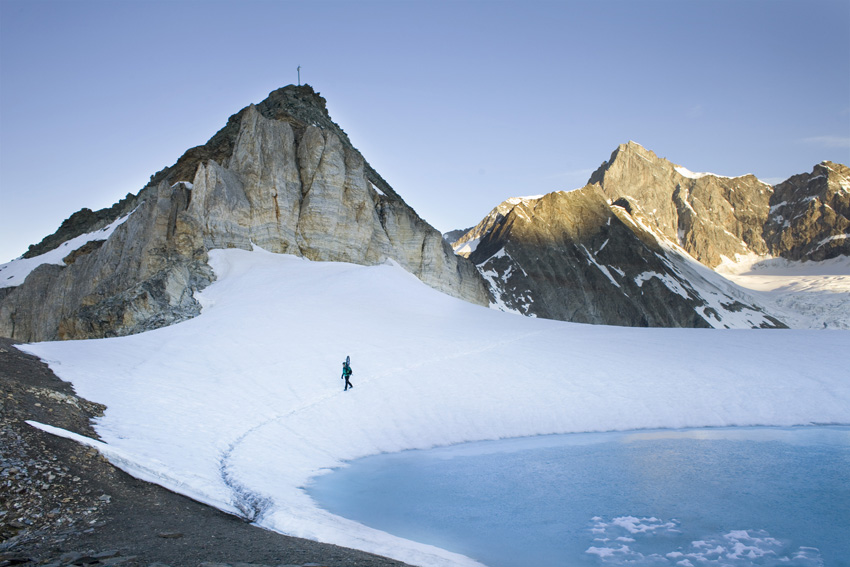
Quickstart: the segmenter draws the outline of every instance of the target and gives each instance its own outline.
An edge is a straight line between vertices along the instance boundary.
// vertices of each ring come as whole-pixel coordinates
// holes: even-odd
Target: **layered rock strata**
[[[196,315],[201,308],[192,294],[210,283],[214,276],[206,262],[209,249],[258,246],[273,252],[293,254],[314,260],[351,262],[370,265],[393,260],[435,289],[472,302],[488,304],[488,290],[472,263],[456,256],[437,230],[420,218],[366,161],[328,115],[324,100],[308,86],[288,86],[271,93],[262,103],[244,108],[204,145],[188,150],[174,165],[153,175],[150,184],[132,199],[133,211],[103,244],[77,253],[63,266],[45,264],[34,270],[23,284],[0,295],[0,334],[23,341],[86,338],[125,335],[163,326]],[[90,227],[73,222],[76,234],[91,232],[125,212],[128,206],[117,207],[114,217],[102,211],[90,216]],[[46,239],[37,249],[45,251],[71,237],[63,234]]]

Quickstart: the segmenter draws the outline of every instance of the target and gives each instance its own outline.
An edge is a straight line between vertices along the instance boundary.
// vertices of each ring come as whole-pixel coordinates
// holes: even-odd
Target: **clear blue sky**
[[[172,0],[168,1],[0,0],[0,263],[18,256],[81,207],[104,208],[130,192],[137,193],[155,172],[174,163],[187,148],[204,143],[239,109],[296,80],[296,66],[302,65],[301,78],[326,97],[331,115],[366,158],[418,213],[441,231],[471,226],[505,198],[580,187],[620,143],[632,140],[689,169],[733,176],[751,172],[771,183],[805,171],[824,159],[850,164],[850,0],[628,1],[233,1]]]

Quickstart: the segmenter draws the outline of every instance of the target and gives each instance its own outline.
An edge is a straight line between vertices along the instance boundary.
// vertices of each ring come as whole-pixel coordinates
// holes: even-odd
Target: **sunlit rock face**
[[[793,260],[823,260],[850,254],[850,168],[844,165],[826,161],[814,166],[813,172],[797,175],[776,186],[770,202],[770,216],[764,231],[765,239],[774,255]]]
[[[174,165],[153,175],[147,187],[118,206],[88,215],[76,215],[43,243],[31,248],[30,254],[42,253],[80,234],[94,232],[120,215],[130,214],[102,245],[87,247],[62,266],[48,265],[35,269],[23,284],[0,293],[0,334],[25,341],[86,338],[125,335],[164,326],[196,315],[201,310],[192,293],[208,285],[215,277],[206,262],[209,249],[259,247],[273,252],[293,254],[314,260],[377,264],[393,260],[435,289],[485,306],[489,299],[487,287],[472,263],[455,255],[440,233],[419,217],[371,167],[327,114],[324,99],[309,86],[289,86],[273,92],[263,103],[248,106],[234,116],[207,144],[188,150]]]
[[[783,327],[783,322],[766,312],[754,296],[711,270],[726,261],[742,257],[782,257],[791,260],[820,260],[850,253],[848,212],[850,208],[850,183],[847,166],[824,161],[812,173],[795,176],[774,188],[751,175],[732,178],[688,171],[633,142],[621,145],[592,175],[587,186],[580,190],[507,200],[452,244],[457,253],[471,258],[490,285],[495,307],[524,314],[576,322],[636,326],[714,327]]]
[[[741,291],[719,278],[710,277],[707,270],[669,244],[641,213],[633,209],[624,201],[608,203],[598,186],[589,185],[577,191],[551,193],[541,197],[508,200],[498,207],[455,246],[459,250],[475,248],[469,255],[490,284],[496,307],[526,315],[584,323],[651,327],[782,327],[781,322],[765,313]]]
[[[608,200],[624,199],[667,238],[679,245],[693,257],[708,267],[716,267],[726,258],[734,260],[737,255],[768,255],[794,260],[820,260],[850,254],[850,242],[847,238],[850,215],[850,170],[844,165],[827,162],[816,165],[812,173],[797,175],[774,187],[762,182],[753,176],[727,177],[703,173],[693,173],[662,158],[632,141],[619,147],[590,178],[590,182],[599,185]]]
[[[624,199],[635,210],[639,210],[644,217],[668,239],[677,243],[694,258],[711,268],[720,264],[723,256],[728,258],[753,253],[762,255],[768,252],[762,233],[768,216],[772,187],[751,175],[731,178],[708,174],[696,174],[659,157],[636,143],[630,142],[619,147],[605,163],[591,176],[590,183],[598,184],[607,198],[613,201]]]

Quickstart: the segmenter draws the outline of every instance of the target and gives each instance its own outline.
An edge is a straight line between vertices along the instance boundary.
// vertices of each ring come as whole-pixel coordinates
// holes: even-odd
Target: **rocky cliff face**
[[[598,184],[606,198],[612,201],[622,200],[643,214],[666,238],[678,244],[701,263],[713,268],[720,264],[724,257],[733,260],[739,255],[777,256],[792,260],[821,260],[850,253],[850,244],[846,236],[850,222],[850,171],[843,165],[825,162],[815,167],[812,173],[795,176],[774,188],[751,175],[728,177],[692,172],[663,159],[636,143],[631,142],[620,146],[591,177],[589,183]]]
[[[764,229],[765,242],[772,254],[791,260],[812,260],[819,261],[850,254],[850,170],[847,166],[826,161],[815,166],[812,173],[796,175],[775,187],[770,202],[769,217]]]
[[[578,191],[553,193],[542,197],[508,199],[452,245],[458,253],[472,259],[490,285],[496,306],[523,314],[577,322],[640,326],[723,327],[781,327],[785,324],[766,313],[751,294],[709,269],[740,256],[777,256],[793,260],[821,260],[849,254],[850,178],[847,166],[826,162],[815,167],[813,173],[795,176],[774,188],[749,175],[734,178],[695,173],[661,158],[632,141],[619,147],[591,177],[588,186]]]
[[[189,197],[189,191],[182,184],[171,188],[164,184],[146,191],[127,220],[98,246],[85,245],[69,253],[62,265],[43,264],[30,273],[22,285],[12,288],[0,302],[0,331],[5,336],[26,341],[113,336],[150,329],[193,316],[200,311],[191,293],[212,281],[212,271],[205,265],[206,255],[199,237],[193,234],[180,214]]]
[[[469,256],[490,283],[497,307],[527,315],[584,323],[635,326],[691,327],[782,327],[783,323],[766,314],[740,289],[716,276],[667,243],[662,235],[652,228],[646,218],[623,201],[609,205],[598,186],[589,185],[579,191],[552,193],[539,198],[512,199],[503,203],[454,246],[461,253],[471,249]]]
[[[695,174],[655,155],[637,144],[631,142],[619,147],[612,155],[591,177],[589,182],[600,186],[604,195],[612,201],[621,200],[628,203],[633,210],[638,210],[668,239],[677,243],[698,261],[710,267],[719,266],[724,256],[733,260],[736,255],[766,254],[768,250],[762,235],[768,216],[772,188],[751,175],[731,178],[707,174]]]
[[[316,260],[377,264],[392,259],[437,290],[484,305],[489,297],[484,282],[472,264],[454,254],[439,232],[423,221],[371,167],[327,114],[324,100],[308,86],[291,86],[272,92],[263,103],[249,106],[230,118],[226,126],[205,144],[187,151],[174,165],[157,173],[137,197],[129,196],[122,206],[81,216],[37,246],[29,252],[44,252],[79,234],[97,230],[120,214],[130,214],[102,245],[94,245],[69,256],[63,266],[44,265],[34,270],[22,284],[0,294],[0,334],[25,341],[84,338],[123,335],[163,326],[196,315],[200,309],[192,293],[210,283],[214,277],[206,263],[208,249],[236,247],[249,250],[253,244],[274,252],[294,254]]]

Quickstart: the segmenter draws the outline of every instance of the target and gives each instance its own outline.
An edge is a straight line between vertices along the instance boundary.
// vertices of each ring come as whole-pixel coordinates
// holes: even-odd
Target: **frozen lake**
[[[798,428],[734,428],[563,435],[467,444],[425,451],[411,451],[369,457],[316,479],[308,492],[324,509],[386,532],[467,555],[491,567],[563,567],[605,565],[700,567],[705,566],[850,566],[850,427],[802,427]]]

